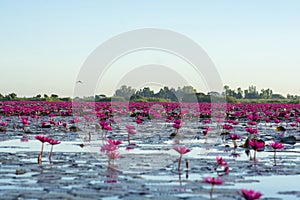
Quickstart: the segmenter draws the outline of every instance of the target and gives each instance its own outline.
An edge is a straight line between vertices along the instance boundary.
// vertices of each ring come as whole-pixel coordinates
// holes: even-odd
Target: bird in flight
[[[75,83],[84,83],[80,80]]]

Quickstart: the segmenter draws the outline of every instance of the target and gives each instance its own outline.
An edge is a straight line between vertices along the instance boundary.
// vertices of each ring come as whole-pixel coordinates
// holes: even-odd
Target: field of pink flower
[[[285,199],[296,199],[300,197],[300,190],[296,187],[299,179],[300,151],[300,104],[264,104],[184,103],[96,102],[47,102],[11,101],[0,103],[0,194],[10,199],[21,198],[25,199],[50,198],[127,199],[161,198],[166,199],[266,199],[270,198]]]

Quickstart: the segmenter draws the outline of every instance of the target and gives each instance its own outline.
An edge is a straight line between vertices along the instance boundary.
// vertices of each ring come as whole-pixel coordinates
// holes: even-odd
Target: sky
[[[50,1],[30,0],[23,1],[13,0],[0,0],[0,68],[1,72],[0,85],[0,93],[5,95],[14,92],[21,96],[35,96],[39,94],[57,94],[61,96],[73,96],[81,70],[92,54],[100,46],[114,37],[133,30],[149,28],[168,30],[185,36],[200,46],[206,53],[213,63],[223,84],[233,89],[241,88],[246,89],[251,85],[255,85],[258,90],[268,88],[272,89],[274,93],[300,95],[300,72],[300,11],[300,1],[295,0],[237,1],[230,0],[216,1],[210,1],[192,0],[188,1],[172,0],[153,0],[149,1],[129,0],[120,1],[114,0],[109,1],[93,0],[54,0]],[[114,59],[103,74],[99,77],[93,93],[111,95],[122,84],[132,84],[136,87],[150,86],[158,88],[165,85],[172,87],[182,86],[186,83],[193,86],[199,91],[207,92],[211,89],[206,82],[206,78],[194,72],[191,64],[177,55],[155,49],[141,49],[133,52],[124,52],[124,55]],[[158,79],[153,78],[160,73],[170,74]],[[140,81],[132,82],[132,76]],[[147,66],[152,66],[152,70],[147,70]],[[173,80],[181,76],[178,82]],[[82,85],[89,80],[82,80]]]

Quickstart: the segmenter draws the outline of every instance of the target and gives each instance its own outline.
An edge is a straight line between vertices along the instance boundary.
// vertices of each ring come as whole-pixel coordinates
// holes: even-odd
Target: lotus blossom
[[[247,124],[252,126],[256,126],[257,124],[257,122],[255,121],[248,121],[248,123]]]
[[[28,118],[22,118],[21,121],[22,122],[24,126],[26,126],[30,124],[30,122]]]
[[[0,126],[6,126],[7,124],[7,122],[5,122],[1,121],[0,124]]]
[[[214,185],[219,185],[223,184],[224,180],[218,178],[212,177],[206,177],[208,178],[204,178],[204,182],[207,183],[211,184],[212,186],[210,192],[210,197],[212,200],[212,197],[214,189]]]
[[[212,130],[212,128],[208,126],[205,126],[203,131],[203,135],[206,136],[207,136],[208,132]]]
[[[111,161],[112,159],[114,163],[114,160],[119,158],[121,157],[119,153],[115,151],[120,147],[118,147],[121,143],[122,145],[122,141],[118,140],[115,140],[109,139],[107,140],[108,144],[103,145],[100,150],[101,152],[105,152],[105,153],[108,157],[108,162],[109,166],[111,163]]]
[[[265,147],[265,143],[264,141],[256,140],[257,139],[253,139],[249,141],[249,144],[254,151],[254,161],[256,161],[256,152],[259,150],[263,149]]]
[[[61,143],[61,141],[53,139],[54,138],[49,138],[47,142],[50,144],[51,144],[51,148],[49,156],[50,163],[52,160],[52,158],[53,146]]]
[[[281,123],[281,120],[277,119],[276,119],[273,121],[277,124]]]
[[[226,163],[225,161],[222,157],[216,156],[217,165],[219,165],[226,166],[227,165],[227,161]]]
[[[184,146],[176,146],[172,148],[182,155],[183,154],[185,154],[191,151],[191,150]]]
[[[284,148],[284,145],[281,143],[273,142],[268,144],[274,149],[280,149]]]
[[[274,149],[274,165],[276,166],[277,165],[276,160],[276,153],[277,149],[281,149],[285,147],[284,146],[282,143],[273,142],[268,144]]]
[[[208,177],[204,179],[204,182],[214,185],[219,185],[223,184],[224,180],[218,178],[212,177]]]
[[[140,115],[139,114],[136,118],[136,122],[137,124],[141,124],[143,121],[143,117]]]
[[[175,127],[175,133],[178,133],[179,130],[182,126],[182,121],[178,119],[176,120],[174,120],[173,127],[174,129]]]
[[[130,135],[135,135],[136,133],[135,127],[130,125],[126,125],[126,127],[128,135],[128,144],[130,144]]]
[[[223,129],[228,130],[232,130],[233,128],[234,127],[228,124],[224,124],[223,127]]]
[[[262,195],[261,193],[253,190],[241,189],[242,194],[245,200],[255,200],[259,199]]]
[[[36,139],[42,142],[41,152],[40,153],[38,157],[38,164],[41,164],[42,162],[42,158],[44,147],[44,143],[49,141],[50,139],[49,137],[41,135],[38,135],[34,137],[36,138]]]
[[[123,143],[121,140],[116,140],[108,139],[107,142],[112,145],[116,145],[117,146]]]
[[[182,158],[182,155],[187,153],[191,151],[190,149],[184,146],[175,146],[172,148],[180,154],[180,156],[178,164],[178,172],[180,169],[181,162]]]
[[[238,134],[232,134],[228,137],[232,140],[233,140],[234,149],[235,148],[237,148],[237,145],[236,140],[241,138],[242,137]]]
[[[259,133],[258,132],[258,130],[250,127],[246,127],[245,129],[248,133],[249,132],[250,135],[255,134]]]
[[[105,152],[114,151],[118,149],[119,147],[117,145],[111,144],[106,144],[102,146],[100,150],[101,152]]]

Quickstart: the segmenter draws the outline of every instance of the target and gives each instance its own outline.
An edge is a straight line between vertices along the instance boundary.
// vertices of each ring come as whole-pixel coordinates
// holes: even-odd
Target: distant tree
[[[176,90],[173,88],[169,89],[166,85],[165,87],[161,88],[159,92],[155,94],[155,97],[159,98],[168,99],[172,101],[177,101],[178,103],[178,99],[176,94],[177,94]]]
[[[243,97],[243,92],[241,88],[239,88],[241,87],[237,88],[237,94],[236,98],[238,99],[242,99]]]
[[[191,86],[185,86],[182,88],[182,92],[186,94],[196,93],[197,92],[196,89],[195,89]]]
[[[225,85],[224,88],[226,97],[227,95],[228,97],[230,93],[230,89],[228,85]]]
[[[51,94],[51,98],[58,98],[58,95],[56,94]]]
[[[268,98],[272,98],[273,91],[272,90],[268,88],[269,89],[266,89],[267,98],[270,99]]]
[[[12,99],[14,99],[18,96],[17,95],[16,93],[11,93],[8,95],[12,97]]]
[[[106,95],[102,94],[98,95],[95,95],[95,101],[97,102],[102,101],[102,100],[107,98]],[[110,98],[110,100],[111,100],[111,99]]]
[[[136,94],[141,96],[144,97],[154,97],[154,91],[152,90],[148,87],[143,87],[145,88],[141,89],[140,90],[136,92]]]
[[[70,97],[63,97],[61,98],[58,99],[62,101],[68,102],[72,101],[72,98]]]
[[[7,95],[5,95],[4,100],[9,100],[7,101],[15,100],[17,96],[17,94],[15,93],[11,93]]]
[[[43,98],[48,98],[48,95],[46,94],[42,95],[45,97]]]
[[[272,97],[272,99],[285,99],[285,97],[283,95],[279,94],[273,94]]]
[[[36,95],[36,98],[41,98],[41,94],[37,94],[39,95]]]
[[[256,91],[256,86],[252,86],[254,85],[250,86],[249,86],[248,90],[245,90],[245,98],[248,99],[258,99],[260,97],[257,90]]]
[[[272,96],[272,89],[271,91],[268,87],[268,89],[261,89],[261,93],[259,94],[260,98],[265,99],[270,99]]]
[[[115,97],[122,97],[126,100],[129,100],[131,96],[135,94],[136,90],[137,89],[133,89],[131,86],[122,85],[121,88],[116,90],[114,96]]]

